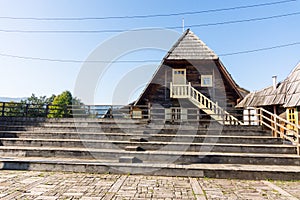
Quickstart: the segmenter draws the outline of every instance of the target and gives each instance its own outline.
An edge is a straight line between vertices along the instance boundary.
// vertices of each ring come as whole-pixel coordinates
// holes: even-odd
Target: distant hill
[[[12,102],[10,101],[16,102],[20,102],[22,100],[28,99],[25,97],[21,98],[17,98],[5,97],[0,97],[0,102]]]

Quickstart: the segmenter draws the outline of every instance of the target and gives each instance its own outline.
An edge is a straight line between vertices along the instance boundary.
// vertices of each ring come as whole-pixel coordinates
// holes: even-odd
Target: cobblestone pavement
[[[239,180],[219,179],[197,178],[168,177],[154,176],[119,175],[103,174],[67,173],[57,172],[12,171],[0,171],[0,199],[5,199],[9,200],[14,199],[34,199],[49,200],[62,199],[64,200],[71,199],[75,200],[80,199],[84,200],[103,199],[166,199],[195,199],[199,200],[212,199],[228,199],[232,200],[237,199],[249,199],[253,200],[262,199],[291,200],[300,199],[300,181],[294,182],[270,181],[257,181]]]

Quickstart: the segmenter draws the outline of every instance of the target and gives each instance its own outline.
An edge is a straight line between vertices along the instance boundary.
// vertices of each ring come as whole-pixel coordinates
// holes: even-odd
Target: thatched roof
[[[237,106],[238,107],[255,107],[273,105],[281,105],[284,107],[293,107],[300,106],[300,62],[285,80],[277,85],[276,89],[272,86],[266,88],[262,90],[248,94]]]

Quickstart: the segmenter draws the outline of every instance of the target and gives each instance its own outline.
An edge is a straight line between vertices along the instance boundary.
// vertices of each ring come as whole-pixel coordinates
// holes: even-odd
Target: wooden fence
[[[123,106],[125,105],[64,105],[42,104],[30,104],[10,102],[0,102],[0,117],[36,117],[59,118],[81,117],[100,118],[150,118],[148,112],[149,109],[148,106],[142,106],[136,107],[129,105]]]

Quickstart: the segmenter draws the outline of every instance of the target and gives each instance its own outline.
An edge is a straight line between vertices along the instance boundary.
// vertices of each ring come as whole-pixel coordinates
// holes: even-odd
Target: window
[[[188,119],[188,110],[183,108],[180,108],[173,107],[165,109],[165,119],[168,121],[186,120]]]
[[[177,71],[178,70],[174,71],[174,74],[180,75],[180,74],[184,75],[185,73],[185,71],[183,70],[179,70]]]
[[[201,86],[204,87],[212,87],[213,85],[212,75],[201,75]]]
[[[298,113],[297,108],[288,108],[287,111],[287,120],[292,123],[298,125]],[[296,127],[295,127],[291,125],[286,126],[290,129],[292,129],[296,130]]]

